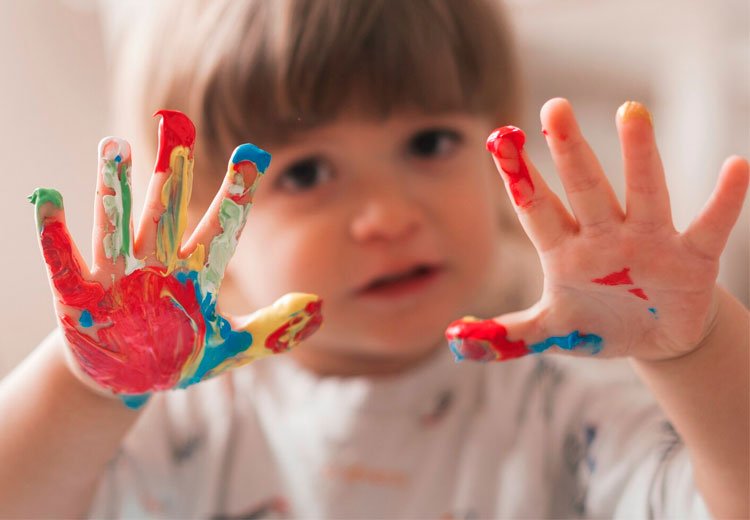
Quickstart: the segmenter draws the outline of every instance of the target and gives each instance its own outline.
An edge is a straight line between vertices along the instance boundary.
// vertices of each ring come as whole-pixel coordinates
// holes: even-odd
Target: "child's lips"
[[[425,289],[429,286],[439,277],[443,270],[443,267],[437,264],[416,264],[411,267],[399,270],[395,270],[389,273],[374,278],[357,291],[358,295],[367,297],[384,298],[391,298],[413,294]]]

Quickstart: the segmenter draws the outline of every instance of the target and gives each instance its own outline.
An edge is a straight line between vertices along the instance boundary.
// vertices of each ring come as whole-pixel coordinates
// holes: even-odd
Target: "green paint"
[[[108,219],[106,226],[106,231],[112,230],[104,235],[103,245],[106,256],[115,263],[121,254],[125,261],[125,271],[127,275],[146,264],[142,261],[134,257],[130,223],[131,217],[131,206],[132,198],[130,184],[130,173],[131,163],[129,159],[121,162],[113,160],[105,160],[102,166],[102,181],[105,186],[113,190],[114,195],[104,195],[101,200]]]
[[[63,209],[63,199],[61,193],[54,189],[42,188],[37,188],[31,195],[27,197],[30,202],[35,205],[36,213],[36,221],[39,232],[41,230],[42,220],[40,216],[40,211],[43,205],[47,203],[51,203],[59,209]]]
[[[132,200],[129,179],[130,164],[120,163],[120,181],[122,213],[121,225],[122,239],[122,244],[120,250],[125,257],[131,255],[130,227],[131,211],[131,206]]]
[[[219,215],[222,232],[213,238],[210,245],[208,260],[204,268],[199,274],[199,282],[204,293],[210,293],[215,295],[221,282],[226,268],[236,248],[239,234],[245,224],[251,204],[240,205],[229,198],[223,198]]]

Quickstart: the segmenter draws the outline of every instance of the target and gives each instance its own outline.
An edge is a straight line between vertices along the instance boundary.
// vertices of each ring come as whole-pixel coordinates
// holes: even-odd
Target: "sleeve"
[[[220,498],[219,491],[222,487],[222,464],[232,417],[231,402],[226,393],[227,377],[222,377],[182,390],[171,391],[154,395],[136,424],[126,437],[118,452],[108,464],[101,476],[86,518],[204,518],[210,516]]]
[[[553,515],[557,512],[574,512],[583,517],[624,519],[641,518],[669,518],[690,519],[711,518],[706,506],[695,485],[690,461],[686,447],[653,397],[627,366],[621,371],[608,370],[602,365],[614,362],[601,360],[582,362],[571,358],[560,366],[565,373],[564,382],[553,397],[555,410],[552,431],[558,438],[553,441],[559,448],[553,481],[558,482],[551,505]]]

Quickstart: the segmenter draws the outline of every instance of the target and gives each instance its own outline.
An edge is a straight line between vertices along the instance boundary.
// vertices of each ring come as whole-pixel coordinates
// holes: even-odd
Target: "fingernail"
[[[634,119],[647,119],[652,127],[653,125],[653,119],[650,113],[645,106],[638,102],[634,101],[627,101],[620,106],[617,111],[617,117],[620,122],[624,123]]]

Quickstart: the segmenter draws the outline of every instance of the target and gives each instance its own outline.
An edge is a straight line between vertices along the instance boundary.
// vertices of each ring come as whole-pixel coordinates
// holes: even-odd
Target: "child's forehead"
[[[376,133],[394,136],[426,128],[440,128],[444,127],[466,131],[477,130],[483,132],[491,126],[489,118],[485,116],[464,111],[428,112],[407,108],[396,109],[386,114],[374,114],[354,108],[349,108],[341,111],[331,120],[290,133],[284,141],[288,144],[297,144],[311,140],[326,139],[332,135],[337,134]]]

